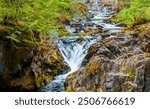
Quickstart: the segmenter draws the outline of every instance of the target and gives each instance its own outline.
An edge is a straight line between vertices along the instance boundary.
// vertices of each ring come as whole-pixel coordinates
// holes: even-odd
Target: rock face
[[[49,83],[53,78],[53,76],[57,75],[59,73],[69,68],[67,66],[63,64],[63,60],[57,48],[54,43],[52,43],[49,39],[45,39],[41,38],[41,41],[42,39],[44,45],[38,47],[32,46],[26,46],[22,44],[13,45],[15,44],[11,42],[11,41],[3,39],[0,39],[0,86],[0,91],[31,91],[36,90],[41,87]]]
[[[126,32],[119,36],[114,37],[105,39],[92,46],[89,50],[87,55],[84,60],[82,64],[82,67],[77,71],[69,75],[65,84],[66,88],[66,91],[93,91],[114,92],[125,92],[134,91],[138,92],[143,91],[150,91],[150,54],[149,50],[150,46],[150,24],[146,24],[139,26],[135,27],[133,31]]]
[[[114,9],[119,11],[119,10],[123,8],[127,5],[125,1],[126,0],[101,0],[101,4],[99,5],[105,6],[109,6],[114,8]]]

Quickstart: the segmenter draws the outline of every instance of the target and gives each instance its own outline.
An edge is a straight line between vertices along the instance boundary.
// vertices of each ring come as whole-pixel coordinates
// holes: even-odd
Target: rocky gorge
[[[138,25],[132,28],[128,28],[123,30],[123,32],[119,34],[112,37],[108,37],[104,39],[90,47],[80,69],[73,73],[69,75],[65,83],[66,89],[66,91],[85,92],[83,91],[96,92],[140,92],[144,91],[145,92],[149,92],[150,90],[150,55],[149,51],[150,43],[149,44],[150,36],[150,23],[148,23],[144,24]],[[110,8],[111,7],[113,6],[109,4]],[[108,7],[108,2],[107,4],[105,3]]]
[[[125,33],[120,36],[115,37],[106,39],[92,46],[88,52],[82,64],[82,67],[77,71],[72,74],[69,75],[66,82],[66,90],[69,91],[104,91],[108,92],[115,91],[123,91],[121,92],[128,91],[149,91],[150,89],[150,85],[149,87],[150,81],[150,55],[148,51],[149,47],[149,42],[146,41],[149,40],[149,28],[146,32],[146,34],[139,34],[142,32],[137,31],[136,33],[130,34]]]
[[[150,92],[150,23],[147,22],[128,28],[122,23],[113,22],[111,18],[115,18],[118,12],[123,8],[128,5],[126,0],[84,0],[86,7],[80,7],[86,16],[79,18],[69,19],[62,16],[58,19],[64,24],[61,28],[66,29],[66,34],[53,40],[49,37],[40,36],[39,34],[32,30],[25,34],[28,39],[36,38],[35,40],[41,42],[40,45],[33,44],[27,45],[24,43],[19,44],[7,39],[7,37],[9,27],[0,24],[0,91],[31,91],[54,92],[60,92],[64,91],[69,92]]]

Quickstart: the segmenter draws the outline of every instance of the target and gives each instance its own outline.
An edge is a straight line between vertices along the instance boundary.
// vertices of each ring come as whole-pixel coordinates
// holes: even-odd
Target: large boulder
[[[0,91],[33,91],[38,89],[46,85],[52,80],[54,76],[59,74],[68,69],[68,66],[64,64],[63,59],[60,54],[59,51],[56,46],[49,38],[41,37],[40,36],[40,41],[43,42],[42,46],[34,44],[28,44],[20,43],[18,44],[12,41],[5,38],[4,37],[6,35],[5,31],[0,28],[0,35],[3,36],[3,37],[0,37],[0,88],[1,86]]]
[[[108,38],[93,45],[89,50],[82,64],[82,67],[77,71],[69,75],[65,84],[66,88],[66,91],[97,91],[112,92],[139,91],[137,92],[146,91],[150,91],[150,58],[149,45],[150,47],[149,41],[150,39],[149,28],[145,29],[145,31],[139,29],[143,26],[139,26],[138,29],[135,26],[134,30],[127,33],[123,33],[122,35],[110,38]],[[148,28],[148,24],[144,26]]]

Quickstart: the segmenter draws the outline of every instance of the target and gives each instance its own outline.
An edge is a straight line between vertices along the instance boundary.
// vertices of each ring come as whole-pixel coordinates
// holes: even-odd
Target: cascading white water
[[[79,69],[85,56],[87,53],[89,47],[100,40],[100,38],[99,37],[95,38],[88,36],[87,36],[82,39],[80,37],[76,36],[72,36],[68,37],[64,37],[57,39],[57,41],[56,42],[58,47],[61,54],[64,59],[64,62],[70,67],[70,71],[68,73],[56,76],[54,80],[48,85],[41,90],[44,91],[54,91],[52,92],[57,91],[57,92],[60,91],[64,91],[64,83],[67,77],[70,73],[74,72]]]
[[[81,34],[82,32],[86,32],[86,28],[90,28],[89,27],[94,29],[96,26],[100,26],[105,32],[106,30],[109,35],[111,38],[111,33],[116,33],[121,32],[122,28],[118,27],[117,25],[105,22],[104,20],[109,18],[113,15],[114,11],[113,10],[106,7],[101,6],[98,4],[102,1],[100,0],[90,0],[91,3],[94,3],[94,6],[88,6],[87,5],[88,9],[89,18],[81,20],[77,20],[77,23],[76,20],[70,25],[66,25],[66,29],[71,33],[71,36],[61,37],[63,38],[58,38],[56,41],[58,47],[61,54],[64,59],[64,62],[70,67],[70,71],[69,71],[65,74],[59,75],[55,77],[53,81],[42,89],[39,91],[46,91],[46,92],[50,91],[55,92],[64,91],[64,84],[66,79],[69,74],[74,72],[78,70],[81,66],[83,60],[86,55],[89,48],[92,45],[100,40],[100,37],[91,37],[89,36],[83,37],[83,39],[78,36],[73,36],[76,34]],[[92,24],[91,26],[88,24]],[[75,26],[72,25],[75,24]]]
[[[86,54],[89,47],[98,41],[99,41],[100,38],[96,37],[98,38],[94,38],[89,36],[83,37],[83,39],[79,39],[81,38],[77,36],[71,36],[73,37],[69,36],[71,37],[65,37],[58,39],[58,45],[57,43],[60,53],[61,53],[63,58],[64,58],[65,63],[69,66],[71,70],[70,69],[70,73],[67,73],[67,75],[79,69],[84,58]]]

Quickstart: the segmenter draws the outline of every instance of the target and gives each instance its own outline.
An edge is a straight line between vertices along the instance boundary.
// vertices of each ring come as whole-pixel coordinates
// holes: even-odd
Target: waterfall
[[[68,73],[56,76],[52,82],[48,85],[43,88],[42,91],[51,91],[55,92],[64,91],[64,83],[66,79],[69,74],[74,72],[78,70],[80,67],[84,58],[85,57],[90,46],[99,41],[101,39],[98,37],[95,38],[88,36],[81,38],[78,36],[71,36],[69,37],[63,37],[56,40],[57,45],[61,54],[63,58],[65,63],[70,67],[70,71]]]
[[[91,46],[95,43],[99,41],[101,39],[100,36],[101,36],[100,33],[95,33],[95,35],[91,36],[85,36],[82,38],[79,36],[84,32],[86,32],[86,29],[90,28],[94,29],[100,26],[104,33],[110,37],[114,37],[113,36],[112,34],[121,32],[122,28],[117,26],[117,24],[113,23],[106,22],[105,20],[111,18],[114,12],[113,9],[111,9],[107,7],[101,6],[99,5],[101,1],[102,0],[90,0],[91,3],[95,3],[94,4],[93,6],[87,4],[88,10],[88,18],[86,19],[79,19],[81,20],[76,19],[69,25],[65,25],[66,28],[70,33],[72,35],[59,38],[56,41],[56,43],[62,56],[64,60],[64,63],[68,65],[70,67],[70,71],[69,71],[65,74],[59,75],[55,77],[53,81],[42,89],[40,90],[43,91],[50,91],[55,92],[64,91],[64,84],[66,79],[68,75],[78,70],[81,66],[83,60],[86,55],[89,48]]]
[[[65,37],[58,39],[58,46],[59,50],[61,53],[63,57],[66,64],[71,68],[70,72],[73,72],[79,69],[84,58],[87,53],[88,48],[92,45],[98,41],[99,41],[100,38],[95,38],[88,36],[82,38],[84,39],[80,39],[77,35],[76,37],[74,36],[70,37]]]

